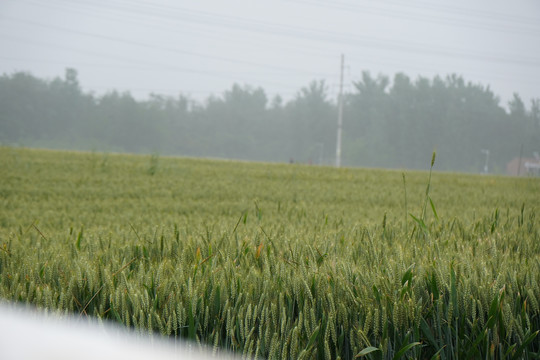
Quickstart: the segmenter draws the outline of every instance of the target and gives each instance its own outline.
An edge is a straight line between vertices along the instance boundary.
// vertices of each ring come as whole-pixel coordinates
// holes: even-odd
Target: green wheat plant
[[[540,191],[538,180],[430,173],[426,190],[425,172],[403,174],[394,171],[331,168],[186,159],[160,158],[159,176],[147,176],[148,157],[108,154],[108,171],[95,171],[84,154],[18,149],[0,148],[0,159],[6,171],[0,173],[1,210],[0,215],[0,299],[21,303],[51,312],[120,323],[144,336],[160,336],[191,341],[197,346],[209,346],[217,355],[228,350],[247,358],[294,359],[469,359],[473,358],[536,359],[540,351],[540,233],[535,200],[531,201]],[[408,200],[422,202],[422,213],[414,225],[427,236],[412,236],[402,222],[408,206],[398,194],[406,187]],[[426,217],[427,202],[432,203],[433,219]],[[431,198],[437,199],[437,213]]]

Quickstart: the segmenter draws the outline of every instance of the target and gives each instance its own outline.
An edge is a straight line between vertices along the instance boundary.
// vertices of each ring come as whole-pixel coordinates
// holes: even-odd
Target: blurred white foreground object
[[[107,323],[90,322],[84,319],[79,320],[75,317],[58,317],[54,315],[26,309],[9,304],[0,304],[0,360],[33,360],[37,359],[50,360],[74,359],[83,360],[106,360],[113,359],[146,360],[153,359],[158,360],[185,359],[202,360],[211,358],[210,353],[197,350],[199,346],[183,342],[175,342],[162,339],[157,335],[151,338],[136,334],[122,327]],[[222,355],[214,358],[225,359]],[[231,355],[225,358],[232,359]]]

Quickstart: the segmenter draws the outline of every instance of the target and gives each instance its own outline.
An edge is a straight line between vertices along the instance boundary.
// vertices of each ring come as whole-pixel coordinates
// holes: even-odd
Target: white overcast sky
[[[340,55],[345,54],[345,90],[352,91],[352,82],[359,79],[363,71],[391,76],[400,71],[412,77],[457,74],[469,81],[489,86],[505,105],[515,91],[519,93],[529,107],[530,99],[540,97],[540,0],[380,0],[376,1],[350,0],[327,1],[313,0],[200,0],[196,1],[150,0],[0,0],[0,74],[27,71],[38,77],[51,78],[64,75],[65,67],[77,68],[83,89],[99,95],[111,90],[129,91],[138,98],[146,98],[150,92],[175,96],[183,93],[198,101],[212,94],[219,95],[236,83],[263,88],[271,99],[277,93],[288,101],[302,87],[317,79],[325,79],[333,99],[338,94]]]

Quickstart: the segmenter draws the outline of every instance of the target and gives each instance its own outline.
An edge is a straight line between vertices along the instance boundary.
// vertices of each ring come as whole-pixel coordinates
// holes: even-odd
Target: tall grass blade
[[[357,358],[365,356],[376,351],[381,351],[381,349],[371,346],[365,348],[356,355],[355,358]]]
[[[393,360],[396,360],[401,359],[404,354],[411,349],[416,346],[422,344],[419,342],[414,342],[404,346],[394,355]]]

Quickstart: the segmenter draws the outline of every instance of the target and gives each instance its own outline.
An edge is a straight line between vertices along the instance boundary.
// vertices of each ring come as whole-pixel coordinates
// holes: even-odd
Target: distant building
[[[506,165],[506,171],[508,175],[515,176],[540,176],[540,160],[533,158],[521,158],[521,163],[519,158],[517,157],[512,160]]]

